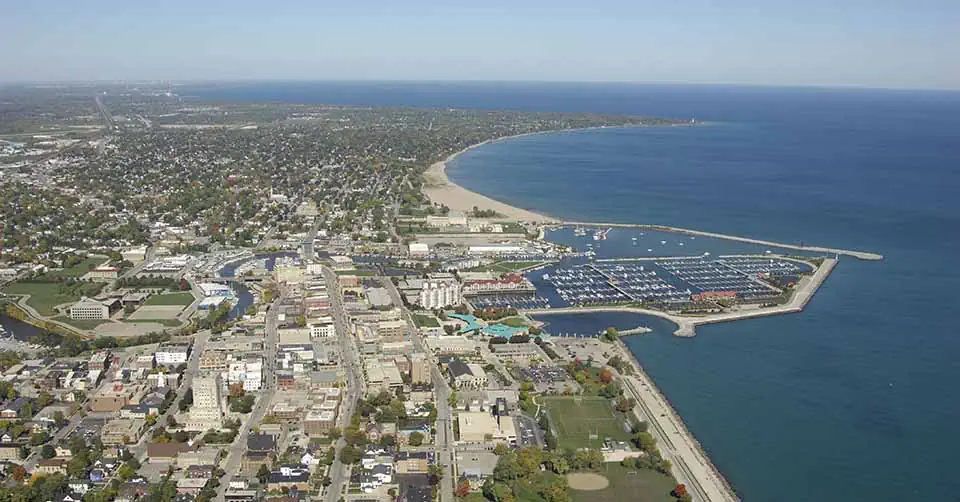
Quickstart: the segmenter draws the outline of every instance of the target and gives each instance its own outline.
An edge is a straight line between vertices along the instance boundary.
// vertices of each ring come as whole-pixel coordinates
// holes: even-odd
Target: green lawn
[[[438,327],[441,325],[434,316],[430,315],[418,314],[414,314],[414,318],[415,324],[419,327],[424,327],[431,328]]]
[[[74,284],[27,282],[15,282],[3,289],[3,293],[19,295],[30,295],[27,303],[42,315],[51,316],[57,313],[53,310],[54,306],[79,300],[81,296],[94,296],[103,288],[103,283],[80,283]]]
[[[551,422],[557,433],[559,448],[582,448],[586,447],[599,449],[606,438],[628,441],[632,435],[623,428],[624,421],[613,409],[606,398],[591,396],[584,396],[581,402],[577,402],[576,397],[542,397],[537,400],[546,406]],[[590,434],[596,434],[596,439],[590,439]]]
[[[504,324],[511,327],[523,327],[528,325],[523,318],[519,317],[510,317],[509,318],[505,318],[496,322]]]
[[[57,277],[78,278],[86,274],[91,269],[107,261],[107,257],[88,257],[81,262],[71,267],[61,270],[48,272],[42,276],[45,279],[54,279]]]
[[[154,305],[160,306],[165,305],[181,305],[186,306],[191,304],[194,300],[194,296],[189,292],[177,292],[150,296],[144,303],[145,306]]]
[[[572,502],[676,502],[670,493],[675,486],[675,481],[670,477],[651,470],[642,469],[638,470],[627,469],[618,463],[606,463],[604,468],[598,472],[603,475],[610,481],[610,485],[602,490],[589,491],[569,490]]]

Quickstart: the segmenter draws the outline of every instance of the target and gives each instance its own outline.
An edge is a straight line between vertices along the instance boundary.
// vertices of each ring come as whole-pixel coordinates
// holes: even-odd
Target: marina
[[[568,306],[590,306],[635,303],[681,304],[719,297],[726,297],[748,302],[782,296],[783,288],[797,283],[801,275],[812,273],[813,267],[805,262],[770,256],[732,256],[713,259],[702,256],[627,260],[621,261],[601,261],[565,267],[558,267],[542,277],[541,287],[545,284],[555,291],[557,296]]]

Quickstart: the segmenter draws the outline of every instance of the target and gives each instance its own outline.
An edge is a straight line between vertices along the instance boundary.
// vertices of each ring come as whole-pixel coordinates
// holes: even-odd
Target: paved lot
[[[130,319],[137,320],[152,320],[175,319],[184,307],[181,305],[146,305],[141,307],[127,317]]]

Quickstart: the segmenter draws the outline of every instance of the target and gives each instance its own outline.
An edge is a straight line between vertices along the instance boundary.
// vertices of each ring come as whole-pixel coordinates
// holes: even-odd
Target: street
[[[332,270],[324,265],[323,272],[331,304],[331,311],[334,319],[337,335],[340,341],[341,357],[347,373],[347,392],[341,407],[341,412],[337,419],[337,425],[342,430],[348,425],[356,407],[358,400],[364,393],[362,379],[358,377],[359,363],[359,352],[351,334],[342,303],[342,299],[336,275]],[[342,463],[338,454],[334,462],[330,467],[328,472],[332,481],[325,494],[325,502],[337,502],[344,490],[344,483],[349,480],[348,471]],[[337,441],[335,448],[339,451],[346,443],[342,438]]]

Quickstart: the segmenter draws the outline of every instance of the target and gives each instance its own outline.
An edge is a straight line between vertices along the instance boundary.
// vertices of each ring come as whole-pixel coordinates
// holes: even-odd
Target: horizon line
[[[277,84],[286,83],[343,83],[442,84],[526,84],[549,85],[613,85],[707,87],[732,87],[786,89],[834,90],[854,91],[861,90],[901,92],[917,91],[923,92],[960,93],[960,87],[891,87],[855,84],[791,84],[736,82],[710,82],[655,80],[646,81],[624,80],[537,80],[519,79],[515,80],[501,79],[411,79],[367,78],[240,78],[157,79],[114,79],[90,80],[0,80],[0,87],[17,86],[51,86],[161,84],[178,86],[189,85],[242,84],[269,83]]]

